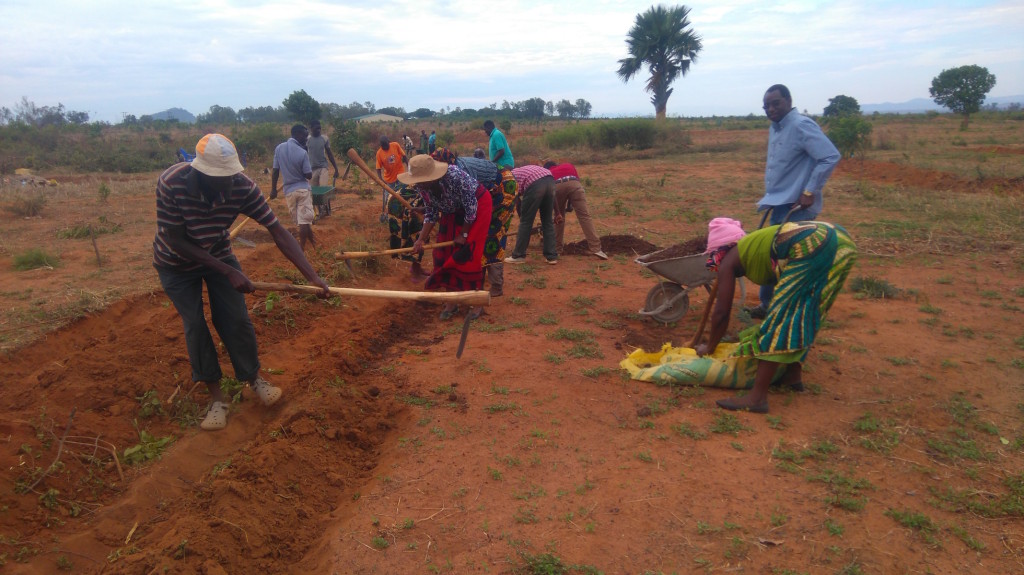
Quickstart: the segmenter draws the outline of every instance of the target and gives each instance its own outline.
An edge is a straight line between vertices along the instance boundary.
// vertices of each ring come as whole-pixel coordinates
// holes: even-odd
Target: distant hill
[[[861,106],[862,114],[883,113],[894,113],[898,114],[921,113],[931,111],[948,112],[948,109],[938,105],[932,99],[924,98],[917,98],[906,102],[898,103],[865,104]],[[1009,104],[1016,103],[1024,105],[1024,95],[990,97],[985,99],[985,105],[998,104],[1000,109],[1005,109]]]
[[[182,123],[195,123],[196,119],[195,116],[186,110],[178,108],[172,108],[151,115],[154,120],[176,120]]]

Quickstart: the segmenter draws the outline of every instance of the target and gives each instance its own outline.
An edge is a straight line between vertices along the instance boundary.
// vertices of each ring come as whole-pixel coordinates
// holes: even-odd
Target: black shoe
[[[750,316],[753,319],[763,319],[767,316],[767,311],[765,307],[760,305],[744,309]]]

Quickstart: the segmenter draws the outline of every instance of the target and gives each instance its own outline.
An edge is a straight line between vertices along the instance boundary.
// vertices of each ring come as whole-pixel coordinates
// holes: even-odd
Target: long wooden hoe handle
[[[229,235],[229,239],[234,239],[238,235],[245,224],[249,222],[250,218],[246,215],[243,220],[232,230],[230,231]]]
[[[355,259],[362,258],[410,253],[414,250],[412,247],[376,251],[346,252],[335,252],[334,257],[339,260]],[[439,248],[453,245],[455,241],[446,241],[433,244],[428,244],[423,246],[424,250]]]
[[[716,277],[713,283],[709,294],[709,298],[707,303],[701,320],[699,324],[698,329],[690,345],[691,348],[695,348],[700,341],[717,295],[718,287],[718,281]]]
[[[358,154],[355,149],[351,148],[346,152],[349,159],[374,182],[378,184],[382,189],[393,197],[408,209],[413,210],[413,206],[404,198],[400,194],[396,192],[375,174],[368,166]]]
[[[485,306],[490,304],[490,295],[488,291],[439,292],[428,292],[366,289],[329,287],[329,291],[333,294],[344,296],[419,301],[466,304],[472,306]],[[288,291],[292,292],[316,294],[321,292],[320,288],[312,286],[270,282],[252,282],[256,290],[267,291]]]

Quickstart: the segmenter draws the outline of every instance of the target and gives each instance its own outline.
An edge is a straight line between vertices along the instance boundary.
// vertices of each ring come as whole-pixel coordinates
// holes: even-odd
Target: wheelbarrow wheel
[[[662,305],[675,300],[673,304],[660,312],[649,316],[661,323],[668,324],[678,321],[686,314],[689,308],[689,298],[684,289],[678,284],[670,282],[661,282],[648,292],[645,305],[645,311],[651,311],[659,309]]]

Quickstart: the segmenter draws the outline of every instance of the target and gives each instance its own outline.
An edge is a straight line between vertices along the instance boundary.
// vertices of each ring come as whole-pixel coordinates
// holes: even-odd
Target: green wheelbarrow
[[[335,186],[312,186],[311,193],[316,220],[331,215],[331,201],[337,193]]]

